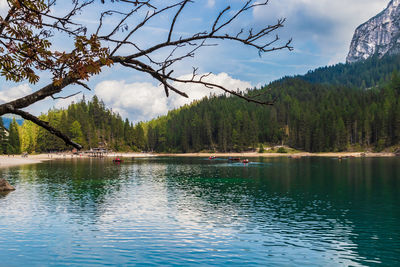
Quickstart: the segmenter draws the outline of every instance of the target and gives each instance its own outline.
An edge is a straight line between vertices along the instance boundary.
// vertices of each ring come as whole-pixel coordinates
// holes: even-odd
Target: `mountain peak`
[[[391,0],[386,9],[357,28],[353,37],[348,55],[346,61],[350,63],[366,59],[374,55],[381,57],[387,54],[395,54],[400,53],[400,0]]]

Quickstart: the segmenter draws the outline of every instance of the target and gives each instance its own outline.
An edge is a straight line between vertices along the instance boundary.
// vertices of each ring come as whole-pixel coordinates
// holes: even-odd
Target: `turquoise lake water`
[[[108,160],[64,160],[0,170],[0,177],[6,178],[18,190],[0,196],[0,266],[67,266],[142,265],[185,266],[189,265],[286,266],[400,266],[400,158],[367,158],[339,160],[329,158],[275,159],[254,159],[250,164],[232,163],[222,159],[211,160],[199,158],[149,158],[129,160],[117,166]]]

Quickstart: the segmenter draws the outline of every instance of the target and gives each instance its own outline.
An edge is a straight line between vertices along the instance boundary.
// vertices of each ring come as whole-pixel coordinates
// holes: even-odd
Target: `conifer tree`
[[[18,127],[18,125],[15,118],[13,118],[12,123],[11,121],[9,132],[9,136],[8,141],[9,139],[9,145],[7,148],[7,153],[10,154],[19,154],[21,153],[20,142]]]
[[[3,154],[7,152],[8,137],[7,136],[8,133],[3,123],[3,120],[0,116],[0,153]]]
[[[81,124],[76,120],[71,124],[70,129],[70,131],[72,140],[78,143],[84,144],[83,134],[81,128]]]

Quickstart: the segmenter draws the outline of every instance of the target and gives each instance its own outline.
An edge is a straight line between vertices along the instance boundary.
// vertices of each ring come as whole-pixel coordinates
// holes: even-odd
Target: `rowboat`
[[[118,158],[113,159],[113,162],[116,163],[122,163],[123,161],[123,160],[117,157]]]

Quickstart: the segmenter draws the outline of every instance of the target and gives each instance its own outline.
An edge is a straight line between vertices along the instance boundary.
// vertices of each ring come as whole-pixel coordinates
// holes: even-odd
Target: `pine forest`
[[[233,152],[256,150],[266,145],[284,145],[300,150],[312,152],[353,151],[394,149],[400,142],[400,76],[397,71],[400,67],[400,55],[380,59],[376,57],[361,62],[350,64],[341,64],[317,69],[302,76],[286,77],[271,83],[260,89],[253,89],[243,93],[263,101],[276,100],[272,106],[249,103],[240,98],[223,95],[212,95],[170,112],[165,116],[159,117],[148,122],[132,123],[105,107],[104,103],[95,96],[89,101],[83,99],[79,102],[71,104],[67,109],[52,109],[40,117],[71,137],[86,149],[103,146],[115,151],[197,152],[206,151]],[[29,121],[25,121],[21,127],[14,120],[10,125],[7,136],[4,132],[0,135],[2,152],[9,154],[71,150],[61,140]]]

